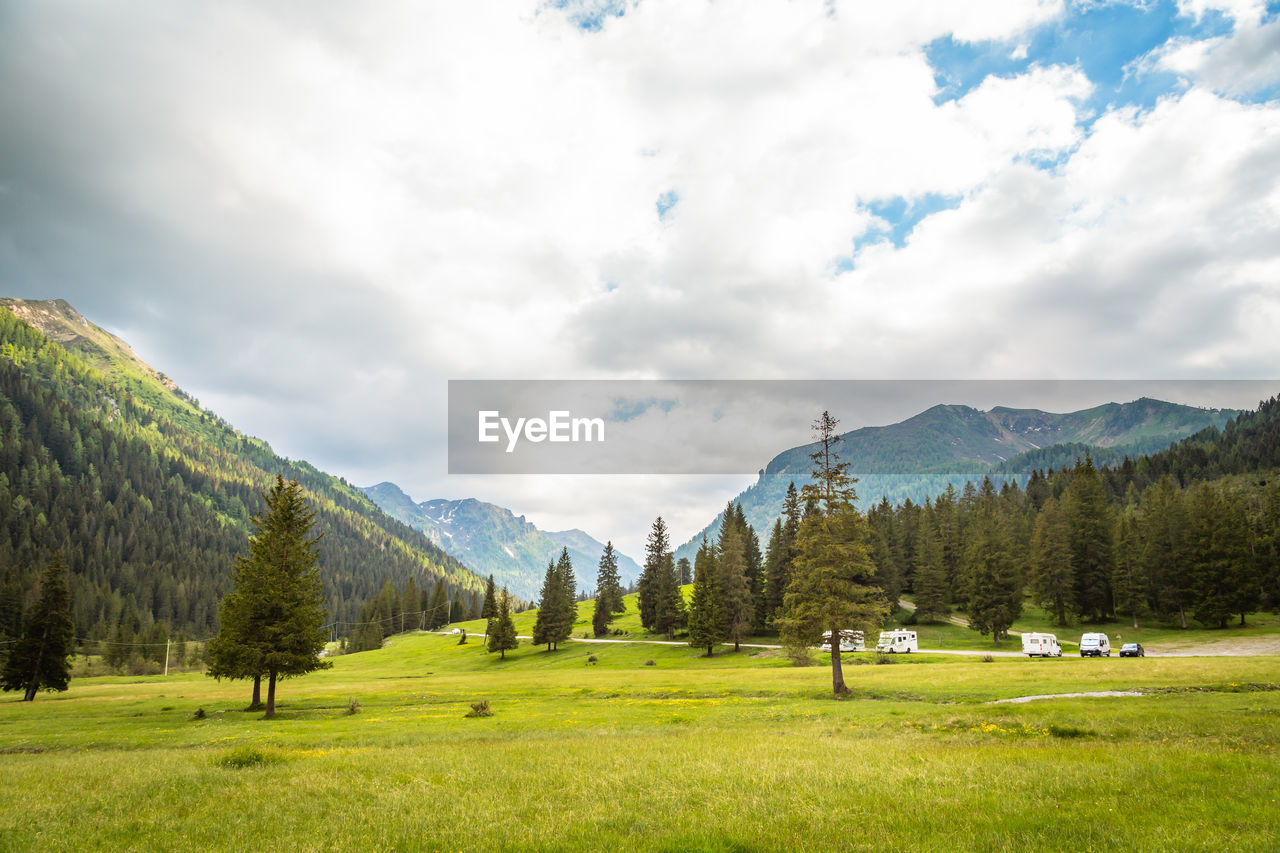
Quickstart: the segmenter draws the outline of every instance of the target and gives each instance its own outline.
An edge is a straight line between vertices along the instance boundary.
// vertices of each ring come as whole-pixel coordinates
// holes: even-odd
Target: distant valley
[[[563,548],[568,548],[580,589],[592,589],[604,544],[581,530],[544,531],[506,508],[474,499],[452,500],[437,499],[417,503],[394,483],[384,482],[361,490],[387,514],[422,532],[436,545],[483,576],[493,574],[498,586],[507,585],[513,595],[526,600],[537,600],[548,561],[556,559]],[[618,554],[619,573],[624,586],[635,582],[642,569],[630,556]]]

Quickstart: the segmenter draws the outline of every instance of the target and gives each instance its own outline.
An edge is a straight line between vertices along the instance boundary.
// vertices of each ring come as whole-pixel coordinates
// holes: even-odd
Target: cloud
[[[354,481],[398,480],[418,497],[449,496],[444,463],[445,381],[450,378],[989,376],[1259,375],[1277,362],[1267,323],[1277,315],[1277,129],[1275,28],[1258,3],[1182,2],[1185,16],[1229,16],[1230,35],[1170,42],[1146,63],[1186,80],[1148,110],[1093,110],[1094,83],[1079,64],[1037,56],[1037,32],[1072,18],[1079,5],[1031,0],[993,4],[647,0],[636,2],[374,5],[350,16],[309,4],[217,4],[196,9],[47,2],[10,4],[0,38],[0,126],[0,273],[11,296],[65,297],[238,426]],[[927,46],[943,38],[1027,55],[1018,71],[989,77],[942,104]],[[935,197],[948,199],[894,244],[866,239],[886,201],[914,210]],[[533,492],[497,481],[467,482],[489,500]]]

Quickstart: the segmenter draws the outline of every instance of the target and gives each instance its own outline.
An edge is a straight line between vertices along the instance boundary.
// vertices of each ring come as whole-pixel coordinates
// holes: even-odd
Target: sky
[[[507,506],[547,529],[580,527],[637,555],[653,516],[665,515],[678,542],[690,536],[754,476],[449,476],[446,444],[449,379],[1275,379],[1280,370],[1280,3],[1251,0],[893,0],[505,0],[499,3],[4,2],[0,10],[0,296],[65,299],[238,428],[361,486],[391,479],[416,499],[475,497]],[[808,441],[802,412],[776,449]]]

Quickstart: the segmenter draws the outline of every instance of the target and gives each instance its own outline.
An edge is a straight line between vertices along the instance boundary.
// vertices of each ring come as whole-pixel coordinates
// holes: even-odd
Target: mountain
[[[1238,414],[1235,410],[1207,409],[1144,398],[1124,404],[1110,403],[1066,414],[1004,407],[983,411],[965,405],[937,405],[903,421],[888,426],[864,427],[841,435],[840,460],[849,462],[864,506],[885,496],[894,504],[909,498],[917,502],[942,492],[949,482],[961,486],[966,480],[1024,478],[1033,470],[1071,465],[1075,458],[1091,453],[1098,464],[1118,464],[1127,456],[1134,457],[1168,447],[1173,442],[1209,427],[1221,427]],[[814,443],[779,452],[762,471],[757,481],[735,499],[764,544],[781,508],[788,484],[794,480],[798,489],[808,482]],[[677,550],[676,555],[692,558],[703,535],[713,540],[719,529],[719,517]]]
[[[413,579],[418,590],[442,584],[469,607],[483,591],[483,580],[420,533],[383,512],[358,489],[304,462],[280,458],[263,440],[245,436],[183,392],[173,381],[138,358],[124,342],[91,323],[65,301],[0,300],[0,611],[6,609],[57,551],[69,568],[77,636],[101,639],[124,627],[132,637],[160,626],[191,638],[205,638],[216,630],[217,612],[235,557],[246,550],[252,517],[262,506],[261,496],[277,474],[299,481],[316,516],[316,529],[322,532],[319,565],[333,622],[356,622],[361,607],[389,582],[398,589]]]
[[[394,483],[385,482],[361,490],[375,503],[390,515],[423,532],[435,543],[482,575],[493,574],[498,585],[506,585],[515,596],[528,600],[537,599],[549,560],[555,560],[563,548],[568,548],[580,590],[594,587],[599,560],[605,545],[581,530],[542,531],[524,518],[503,507],[473,499],[455,500],[433,500],[416,503]],[[619,573],[624,586],[638,579],[641,569],[632,558],[618,553]]]

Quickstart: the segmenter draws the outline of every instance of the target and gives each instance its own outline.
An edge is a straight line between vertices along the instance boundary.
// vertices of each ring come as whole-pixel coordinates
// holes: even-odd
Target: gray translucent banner
[[[856,475],[973,474],[998,466],[1055,457],[1047,448],[1073,444],[1114,449],[1111,455],[1149,453],[1209,425],[1221,426],[1239,410],[1250,410],[1280,391],[1278,380],[454,380],[449,382],[449,473],[454,474],[703,474],[806,473],[810,464],[803,446],[813,442],[812,423],[825,409],[840,419],[844,455]]]

